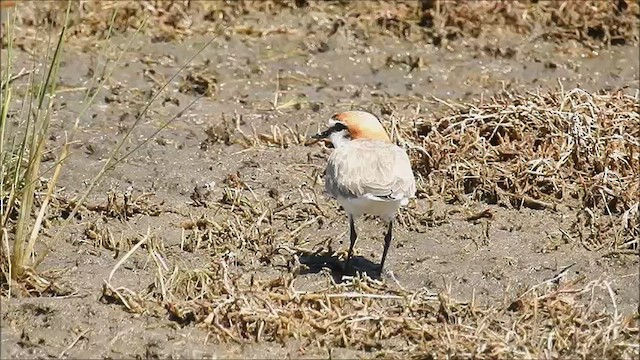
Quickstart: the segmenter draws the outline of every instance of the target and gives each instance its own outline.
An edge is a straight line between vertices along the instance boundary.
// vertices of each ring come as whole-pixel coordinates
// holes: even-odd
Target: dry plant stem
[[[48,183],[48,189],[44,200],[42,204],[31,233],[27,247],[26,254],[33,254],[36,240],[40,230],[42,222],[46,213],[47,207],[52,197],[60,174],[62,169],[64,159],[68,156],[68,142],[65,142],[59,157],[59,160],[55,168],[54,173],[52,177]]]
[[[63,226],[64,227],[68,225],[93,189],[102,178],[106,172],[107,172],[120,162],[124,160],[142,145],[147,142],[160,131],[165,128],[179,116],[184,110],[180,112],[160,127],[152,136],[147,138],[144,142],[135,147],[134,150],[128,153],[124,156],[116,159],[120,150],[128,138],[141,120],[146,114],[151,105],[176,76],[216,39],[218,35],[214,36],[197,52],[161,87],[143,109],[132,125],[118,143],[99,172],[91,182],[88,188],[78,201]],[[189,107],[196,102],[200,98],[197,98],[189,104]],[[128,47],[133,40],[133,35],[126,46]],[[142,25],[138,29],[139,32],[146,22],[146,18]]]
[[[147,229],[147,234],[128,251],[114,266],[111,271],[107,280],[107,284],[108,282],[110,284],[113,276],[119,267],[141,246],[149,239],[150,233],[150,228]]]
[[[111,281],[115,273],[120,266],[139,248],[150,238],[150,228],[148,228],[146,235],[127,252],[114,266],[111,271],[107,280],[104,281],[103,295],[107,289],[113,294],[115,294],[123,305],[129,310],[134,311],[141,311],[140,307],[141,306],[133,302],[127,301],[126,297],[123,293],[124,290],[131,296],[135,296],[136,293],[124,287],[114,288]]]
[[[22,68],[18,73],[18,74],[8,77],[7,80],[3,81],[1,85],[0,86],[0,90],[4,90],[5,87],[9,87],[13,82],[25,76],[31,75],[32,71]],[[10,66],[8,64],[7,69],[7,75],[9,74],[9,70]],[[11,58],[10,54],[7,58]],[[11,35],[8,36],[11,37]],[[4,100],[1,101],[4,102]]]
[[[58,359],[60,359],[70,350],[87,334],[93,329],[88,329],[83,331],[82,331],[69,346],[58,355]]]
[[[638,335],[638,328],[627,327],[616,310],[615,296],[607,283],[595,281],[577,288],[578,281],[571,281],[556,287],[551,278],[545,287],[534,287],[512,302],[496,308],[488,308],[452,301],[447,293],[433,294],[423,290],[393,292],[385,285],[366,277],[352,277],[346,284],[332,284],[326,288],[313,291],[297,291],[293,284],[294,279],[285,277],[262,282],[240,283],[233,280],[225,260],[220,258],[214,271],[186,270],[174,271],[165,290],[173,295],[170,308],[177,317],[188,314],[204,324],[223,341],[283,341],[312,333],[326,346],[346,346],[357,349],[383,348],[390,352],[411,350],[412,354],[450,354],[476,354],[478,358],[513,357],[564,357],[574,350],[593,355],[609,354],[617,348],[628,357],[638,350],[628,345],[633,337]],[[597,289],[606,289],[614,309],[612,318],[594,311],[592,306],[582,305],[578,298],[583,295],[590,295],[592,303],[597,296]],[[386,342],[395,336],[401,336],[409,342],[405,346],[397,346]],[[596,331],[599,336],[605,336],[607,345],[588,341]],[[550,322],[561,325],[548,328],[543,325]],[[575,339],[573,348],[567,344]]]
[[[8,295],[9,299],[11,296],[12,282],[11,284],[12,279],[11,277],[12,271],[12,267],[10,257],[10,251],[9,238],[7,230],[4,226],[0,230],[2,233],[2,241],[4,248],[4,252],[3,256],[5,259],[9,259],[9,261],[6,261],[7,267],[6,273],[3,268],[4,276],[8,283]]]
[[[11,89],[9,86],[6,90],[2,90],[3,99],[0,103],[2,110],[0,113],[0,148],[4,153],[5,146],[5,137],[7,113],[11,99]],[[9,200],[6,204],[4,200],[0,204],[0,228],[5,229],[9,214],[10,204],[13,203],[14,194],[12,191],[9,196]],[[0,155],[0,163],[2,174],[6,172],[5,165],[9,160]],[[2,192],[2,199],[4,199],[5,177],[1,175],[0,180],[0,192]],[[10,49],[8,52],[10,57],[11,52]],[[3,156],[9,156],[5,152]],[[4,236],[3,232],[3,239],[7,240]],[[7,256],[9,256],[9,252],[7,252]],[[7,68],[7,73],[10,71]]]
[[[24,245],[27,235],[27,227],[31,220],[31,210],[33,206],[37,182],[40,176],[39,172],[47,134],[55,92],[57,72],[65,34],[68,24],[69,14],[72,2],[68,1],[65,22],[59,35],[58,40],[51,64],[48,70],[45,82],[41,86],[34,122],[34,126],[32,130],[29,159],[25,177],[26,183],[23,192],[16,230],[16,236],[11,260],[13,272],[11,276],[14,280],[22,276],[27,265],[26,260],[32,255],[36,237],[40,230],[40,225],[48,204],[46,200],[41,208],[36,224],[32,229],[32,233],[25,249]],[[46,95],[50,95],[45,115],[40,115]],[[57,177],[49,181],[49,196],[55,186]]]
[[[70,222],[75,216],[82,205],[93,189],[102,178],[111,162],[117,154],[120,148],[128,137],[143,114],[141,114],[125,136],[124,136],[110,155],[105,164],[91,182],[86,190],[80,198],[63,224],[62,229],[66,228]],[[126,51],[131,45],[136,36],[146,24],[147,19],[145,18],[134,34],[130,37],[124,50],[123,50],[118,58],[118,62]],[[53,237],[55,241],[62,232],[62,230]],[[118,63],[117,61],[112,68],[112,71]],[[80,117],[78,117],[75,123],[79,122]],[[106,80],[106,79],[103,80],[103,84]],[[93,98],[98,94],[96,93]]]

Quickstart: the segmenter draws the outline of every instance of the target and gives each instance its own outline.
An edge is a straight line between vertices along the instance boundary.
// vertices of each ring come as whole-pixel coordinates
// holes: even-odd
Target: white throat
[[[333,147],[337,149],[338,148],[348,143],[351,139],[347,131],[348,130],[344,130],[340,131],[334,132],[329,135],[329,139],[333,145]]]

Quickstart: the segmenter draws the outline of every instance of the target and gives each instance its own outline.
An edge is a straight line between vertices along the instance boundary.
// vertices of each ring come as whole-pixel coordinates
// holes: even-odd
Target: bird
[[[392,142],[380,121],[375,115],[364,111],[345,111],[331,116],[326,130],[311,137],[315,139],[330,142],[334,149],[329,157],[324,175],[325,192],[339,203],[348,215],[350,242],[345,268],[349,269],[357,236],[354,220],[365,214],[377,216],[386,222],[387,230],[385,235],[383,253],[378,273],[382,273],[393,234],[393,221],[399,208],[408,204],[410,198],[415,197],[416,187],[414,174],[406,151]]]

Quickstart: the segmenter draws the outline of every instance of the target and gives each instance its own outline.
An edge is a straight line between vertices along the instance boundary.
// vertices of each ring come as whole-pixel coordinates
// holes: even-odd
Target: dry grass
[[[295,339],[303,341],[304,346],[322,348],[347,347],[387,358],[475,357],[480,358],[562,358],[566,357],[631,359],[638,357],[639,316],[620,314],[615,293],[607,281],[567,277],[566,269],[536,286],[507,290],[503,301],[486,305],[453,301],[448,290],[436,294],[424,289],[405,290],[400,284],[369,279],[366,275],[346,278],[338,285],[328,271],[324,288],[301,292],[295,281],[302,266],[297,256],[317,253],[339,256],[321,244],[301,243],[298,230],[324,217],[327,212],[311,192],[289,202],[259,196],[236,174],[225,179],[222,197],[213,205],[216,215],[184,222],[183,251],[206,250],[212,257],[207,268],[192,267],[168,256],[146,255],[157,263],[156,280],[142,292],[105,285],[105,298],[123,304],[130,312],[156,312],[161,304],[173,320],[184,326],[194,324],[208,329],[214,342],[285,342]],[[477,104],[448,104],[451,112],[432,121],[420,120],[415,128],[397,128],[397,124],[407,124],[406,118],[392,121],[399,142],[412,149],[415,165],[422,178],[422,197],[447,196],[453,201],[465,201],[466,194],[480,201],[501,202],[506,206],[529,206],[551,210],[566,207],[583,208],[575,223],[575,235],[590,250],[605,249],[622,252],[637,252],[638,224],[638,176],[640,169],[638,98],[621,93],[591,94],[579,89],[541,94],[504,94]],[[252,275],[243,252],[259,256],[260,260],[280,269],[277,276]],[[242,138],[254,141],[249,146],[283,146],[277,142],[259,142],[260,137],[241,134],[226,126],[219,137],[232,142]],[[436,215],[409,212],[402,213],[404,223],[438,222]],[[491,212],[483,211],[467,216],[468,221],[491,217]]]
[[[393,118],[392,129],[401,144],[413,154],[413,168],[421,178],[419,189],[419,197],[443,196],[448,203],[465,203],[470,200],[518,208],[523,207],[561,211],[568,209],[579,211],[574,234],[588,250],[598,250],[604,248],[621,250],[638,248],[637,238],[640,234],[640,184],[637,180],[640,173],[640,94],[630,95],[623,92],[592,94],[577,88],[573,90],[522,94],[505,92],[489,99],[474,103],[458,104],[437,100],[449,108],[448,113],[433,119],[415,118]],[[240,128],[241,116],[235,115],[235,130],[223,116],[222,125],[207,130],[211,142],[239,143],[245,147],[307,145],[314,143],[305,137],[310,131],[272,125],[272,132],[248,134]],[[409,213],[410,217],[424,217],[425,214]],[[415,124],[415,127],[399,127],[399,124]],[[429,223],[438,221],[431,216]]]
[[[443,44],[467,37],[475,37],[507,29],[512,32],[540,37],[560,42],[574,40],[587,47],[594,48],[611,45],[638,44],[638,19],[640,8],[637,2],[625,0],[615,1],[473,1],[467,2],[430,0],[424,1],[399,1],[391,3],[384,1],[351,2],[339,1],[276,0],[265,1],[82,1],[74,9],[74,23],[72,27],[75,37],[99,37],[106,33],[110,23],[109,15],[116,7],[121,13],[114,25],[114,31],[122,32],[140,27],[141,21],[150,15],[151,26],[146,29],[155,41],[174,41],[186,36],[206,33],[218,25],[231,25],[228,34],[258,36],[295,31],[279,25],[264,28],[246,27],[240,19],[261,14],[271,15],[287,11],[292,13],[313,11],[325,14],[333,24],[327,30],[326,25],[316,24],[317,30],[328,31],[330,35],[342,27],[366,37],[372,34],[383,34],[405,38],[415,41],[425,41],[438,45]],[[60,21],[59,4],[48,2],[34,6],[23,3],[18,6],[32,7],[30,12],[21,20],[28,25],[36,25],[47,20]]]
[[[299,198],[261,197],[238,175],[232,174],[225,180],[221,198],[211,201],[206,194],[195,194],[194,206],[216,207],[215,215],[183,221],[180,251],[211,253],[208,268],[198,268],[183,263],[178,256],[169,256],[161,240],[149,231],[138,239],[120,238],[99,222],[88,223],[84,235],[97,246],[124,253],[104,283],[102,301],[119,303],[133,313],[161,312],[182,325],[196,324],[209,330],[214,340],[225,342],[286,342],[294,338],[321,348],[344,347],[368,351],[383,357],[559,358],[564,357],[637,359],[638,355],[639,317],[619,314],[615,294],[605,280],[565,279],[563,273],[535,286],[515,290],[519,293],[491,306],[457,302],[445,291],[436,294],[425,289],[405,290],[400,286],[363,277],[348,277],[339,285],[327,274],[324,288],[302,292],[296,284],[300,254],[335,253],[321,244],[309,244],[300,235],[303,229],[326,219],[329,210],[317,202],[318,195],[311,188],[300,188]],[[451,111],[434,119],[395,119],[393,129],[400,143],[410,149],[420,181],[420,197],[443,197],[451,202],[482,201],[512,207],[528,207],[559,211],[568,206],[578,211],[573,233],[566,233],[590,250],[637,253],[639,233],[640,123],[638,97],[621,93],[592,94],[578,89],[548,93],[504,94],[471,104],[444,103]],[[209,29],[218,22],[233,23],[238,17],[257,12],[325,10],[334,20],[334,28],[382,32],[411,39],[422,38],[438,44],[493,30],[489,22],[518,32],[562,40],[572,39],[590,47],[637,42],[638,3],[593,2],[590,6],[569,2],[442,2],[402,3],[394,8],[383,2],[266,2],[106,1],[84,2],[74,10],[75,24],[69,28],[78,37],[103,36],[109,27],[111,9],[118,6],[126,15],[117,18],[112,28],[122,32],[138,26],[148,14],[155,40],[168,41]],[[305,145],[308,129],[274,127],[267,133],[242,131],[242,118],[238,114],[207,130],[208,138],[201,146],[217,143],[284,147]],[[90,211],[125,221],[135,214],[154,216],[163,210],[142,196],[110,194],[105,204],[60,203],[67,213]],[[118,271],[124,263],[141,253],[152,267],[156,280],[143,291],[116,285]],[[215,81],[196,70],[187,77],[185,91],[208,97],[216,91]],[[277,276],[254,279],[248,265],[239,264],[241,252],[275,268]],[[27,5],[33,14],[20,18],[25,23],[58,18],[55,1],[37,6]],[[401,220],[413,228],[442,222],[442,215],[407,211]],[[245,29],[232,27],[228,32],[260,37],[279,29]],[[272,109],[295,106],[296,100],[279,101],[277,87]],[[468,215],[469,221],[492,216],[488,211]],[[55,282],[38,283],[38,289],[51,289]],[[403,126],[416,120],[416,128]],[[41,277],[26,283],[47,280]]]
[[[460,104],[446,103],[451,113],[437,119],[418,121],[417,128],[404,131],[400,141],[414,153],[414,168],[422,177],[421,196],[443,195],[449,202],[466,202],[468,198],[507,206],[559,210],[568,207],[580,211],[576,232],[587,248],[593,250],[607,246],[637,248],[639,217],[640,185],[637,180],[640,173],[640,108],[638,95],[632,96],[620,92],[605,94],[591,94],[579,88],[568,91],[522,94],[504,93],[475,104]],[[613,243],[601,244],[602,239],[615,239]],[[406,123],[408,119],[398,119],[397,123]]]
[[[294,274],[286,274],[273,279],[261,280],[248,277],[225,256],[217,256],[208,269],[192,269],[176,266],[169,271],[158,268],[156,282],[142,295],[127,291],[125,295],[117,295],[128,309],[135,312],[146,312],[154,303],[163,304],[173,320],[183,325],[194,323],[209,329],[213,341],[239,343],[264,341],[284,343],[292,339],[302,340],[304,345],[323,348],[342,347],[367,351],[388,358],[436,358],[445,356],[487,358],[560,358],[570,356],[630,359],[638,357],[638,318],[618,314],[615,295],[606,281],[585,282],[579,278],[561,282],[562,274],[521,292],[520,296],[490,307],[452,301],[446,291],[436,294],[423,289],[405,291],[365,277],[348,278],[343,284],[335,284],[328,275],[326,287],[315,291],[296,290]],[[596,297],[603,294],[610,300],[605,309],[595,302]],[[125,289],[116,292],[110,286],[105,288],[105,297],[114,299],[114,293],[124,293]]]
[[[64,46],[65,33],[70,7],[63,14],[64,24],[58,35],[54,44],[51,40],[43,62],[44,68],[39,82],[34,75],[30,76],[29,90],[30,94],[23,101],[21,114],[10,121],[9,112],[15,77],[10,76],[13,64],[12,34],[14,30],[12,22],[8,22],[3,28],[7,30],[9,47],[3,54],[4,73],[0,90],[0,105],[2,109],[0,117],[0,241],[3,245],[0,254],[0,285],[10,293],[12,282],[25,280],[25,288],[35,289],[39,292],[46,292],[49,288],[50,282],[36,274],[34,269],[42,260],[42,255],[36,256],[35,247],[64,162],[68,154],[68,141],[62,146],[51,178],[46,182],[41,179],[42,161],[50,125],[57,88],[57,74],[60,64],[60,55]],[[36,192],[43,192],[44,196],[36,201]],[[35,68],[29,73],[35,73]]]
[[[221,142],[227,145],[234,144],[238,144],[246,148],[250,148],[258,146],[265,146],[285,148],[295,145],[303,145],[311,143],[307,137],[310,126],[303,128],[297,124],[292,127],[286,124],[282,125],[275,124],[270,126],[269,132],[258,132],[253,123],[246,124],[242,115],[236,114],[230,119],[222,113],[221,122],[206,129],[207,139],[201,143],[201,148],[206,148],[207,146]],[[246,127],[250,127],[251,131],[245,131]]]
[[[36,243],[39,238],[62,167],[69,154],[68,147],[72,142],[81,119],[98,94],[92,87],[81,89],[86,91],[84,102],[85,106],[78,114],[76,119],[65,125],[67,140],[60,151],[42,203],[38,202],[36,191],[43,175],[53,169],[41,170],[45,146],[49,139],[49,128],[53,106],[58,99],[56,92],[57,77],[63,45],[69,34],[72,0],[65,3],[66,12],[59,11],[59,3],[47,6],[53,13],[37,27],[27,27],[25,31],[21,26],[32,21],[29,16],[30,4],[19,4],[23,16],[12,16],[13,21],[3,25],[2,48],[7,48],[5,61],[7,70],[1,85],[2,96],[0,118],[1,177],[0,186],[0,204],[1,222],[0,241],[3,245],[0,252],[1,289],[10,295],[13,285],[23,288],[30,292],[42,293],[50,291],[52,282],[40,276],[35,269],[44,259],[50,250],[41,251],[36,258]],[[13,124],[8,121],[9,108],[13,106],[10,100],[15,80],[24,76],[23,72],[11,77],[12,51],[23,46],[18,39],[36,41],[38,45],[29,49],[33,50],[44,45],[46,53],[41,83],[31,77],[28,94],[23,100],[21,118]],[[85,200],[105,174],[151,139],[178,117],[180,112],[160,126],[154,133],[124,154],[119,153],[124,143],[168,83],[205,48],[201,48],[182,68],[167,81],[145,105],[137,118],[112,151],[103,167],[92,180],[82,196],[67,204],[67,216],[61,228],[63,229],[74,219]],[[149,215],[158,214],[159,210],[150,208],[145,201],[146,194],[134,199],[126,192],[121,203],[113,193],[106,205],[91,209],[124,219],[141,211]],[[97,88],[102,88],[145,23],[143,18],[139,28],[134,31],[108,71],[106,64],[100,82],[95,73],[89,84],[99,84]],[[53,30],[57,25],[63,25],[55,44],[40,41],[36,31],[43,29]],[[104,39],[110,39],[117,15],[115,11],[110,16]],[[183,111],[193,105],[200,98],[196,98],[189,103]],[[214,35],[203,47],[207,46],[215,39]],[[31,218],[36,210],[35,225]],[[53,240],[62,233],[58,230]],[[43,9],[36,5],[35,12]],[[33,69],[30,73],[35,73],[36,61]],[[113,242],[107,236],[107,243]],[[18,284],[12,284],[12,280],[16,280]]]
[[[184,325],[194,323],[209,329],[217,341],[270,341],[283,343],[294,338],[322,348],[341,347],[370,351],[381,356],[402,358],[414,353],[416,358],[449,356],[491,358],[579,357],[634,358],[637,354],[638,319],[618,314],[615,295],[607,282],[578,278],[564,280],[564,272],[534,287],[519,289],[520,295],[491,306],[455,302],[447,293],[433,294],[424,289],[410,291],[364,277],[348,278],[346,282],[336,285],[328,274],[326,288],[313,291],[298,291],[294,283],[300,266],[296,255],[323,252],[335,255],[330,249],[306,249],[296,237],[299,229],[327,213],[315,200],[317,195],[309,193],[305,202],[284,203],[258,196],[238,175],[229,175],[217,205],[215,219],[201,218],[184,223],[183,250],[214,250],[211,266],[203,269],[162,261],[154,283],[144,293],[106,287],[104,297],[119,300],[132,312],[146,312],[161,303],[174,320]],[[621,93],[591,94],[579,89],[547,93],[504,94],[477,104],[448,104],[449,113],[432,121],[418,119],[416,128],[394,128],[400,143],[412,149],[415,168],[422,177],[422,197],[444,196],[453,201],[466,201],[466,195],[481,201],[562,211],[562,206],[583,209],[575,223],[575,235],[589,250],[636,251],[638,232],[638,176],[640,169],[638,98]],[[210,129],[211,142],[239,143],[249,146],[288,146],[282,137],[268,134],[246,134],[226,121],[218,129]],[[239,251],[258,254],[286,271],[284,276],[258,280],[246,275],[246,265],[236,264]],[[407,223],[438,222],[437,215],[405,212],[402,220]],[[290,131],[300,146],[306,141],[300,132]],[[469,215],[468,220],[492,216],[484,211]],[[600,293],[610,299],[605,308],[596,299]],[[407,119],[395,119],[394,124],[408,124]],[[273,231],[289,227],[289,233]]]

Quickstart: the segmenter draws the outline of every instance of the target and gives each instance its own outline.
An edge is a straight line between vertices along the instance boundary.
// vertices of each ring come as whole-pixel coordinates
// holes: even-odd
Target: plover
[[[372,114],[362,111],[346,111],[332,116],[328,123],[328,129],[312,137],[316,139],[324,139],[331,142],[334,148],[329,158],[325,173],[325,190],[331,197],[335,198],[348,214],[350,241],[346,266],[349,267],[357,236],[354,220],[364,214],[376,215],[388,223],[380,269],[381,274],[392,238],[393,220],[398,209],[407,204],[409,199],[415,195],[416,188],[414,176],[408,155],[403,149],[392,143],[380,121]]]

